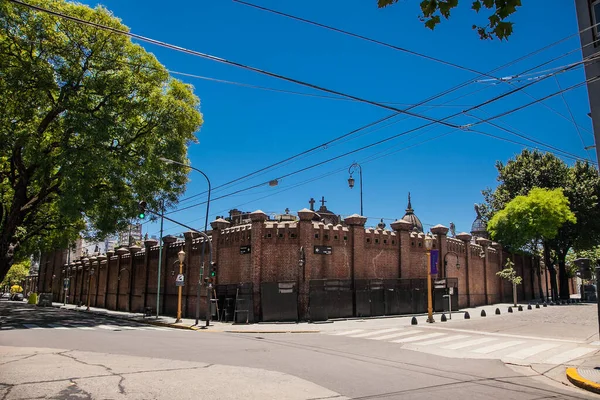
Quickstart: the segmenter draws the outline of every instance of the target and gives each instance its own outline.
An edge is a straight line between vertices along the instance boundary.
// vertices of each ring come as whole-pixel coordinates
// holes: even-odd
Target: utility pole
[[[160,205],[160,211],[161,221],[160,226],[159,249],[158,269],[157,276],[157,281],[156,304],[156,318],[159,319],[160,305],[160,297],[161,275],[161,267],[162,259],[163,243],[162,236],[163,238],[164,215],[164,198]]]

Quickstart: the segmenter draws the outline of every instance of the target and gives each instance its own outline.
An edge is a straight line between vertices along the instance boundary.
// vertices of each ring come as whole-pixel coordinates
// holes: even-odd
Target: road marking
[[[170,330],[168,328],[164,328],[149,326],[148,326],[143,329],[154,330],[162,331],[166,331]]]
[[[101,324],[103,325],[98,325],[98,329],[99,328],[107,330],[118,330],[119,328],[118,326],[114,325],[107,325]]]
[[[555,355],[545,360],[544,363],[553,364],[562,364],[567,362],[571,360],[592,352],[599,351],[595,348],[579,347],[556,355]]]
[[[5,330],[15,329],[14,328],[13,326],[3,326],[1,327],[0,328],[0,329]]]
[[[518,359],[524,359],[559,346],[561,344],[549,343],[539,345],[535,346],[526,348],[513,353],[507,355],[507,357]]]
[[[461,349],[467,347],[476,345],[493,341],[498,340],[495,338],[478,338],[480,339],[476,339],[468,341],[458,343],[450,344],[451,345],[444,346],[441,348],[453,350]]]
[[[66,327],[65,327],[61,325],[53,324],[48,324],[48,326],[56,329],[66,330],[71,329]]]
[[[392,328],[390,329],[386,329],[364,333],[356,335],[351,336],[351,337],[356,338],[361,338],[365,337],[374,336],[381,334],[392,332],[396,332],[402,329]]]
[[[43,329],[43,328],[35,324],[23,324],[23,326],[29,329]]]
[[[384,340],[402,336],[404,336],[411,335],[422,332],[419,330],[408,330],[410,331],[406,331],[388,335],[383,336],[379,337],[371,337],[367,339],[376,340]]]
[[[333,333],[332,335],[340,336],[347,335],[357,334],[358,333],[363,332],[363,330],[361,329],[356,329],[358,330],[354,330],[342,332]]]
[[[600,346],[600,341],[595,341],[593,342],[592,342],[588,345],[599,346]]]
[[[467,335],[455,335],[447,337],[435,339],[426,341],[425,342],[415,343],[415,345],[420,345],[418,346],[427,345],[431,345],[435,344],[444,343],[461,339],[465,339],[469,337],[471,337]]]
[[[478,349],[472,350],[472,352],[483,354],[487,354],[500,350],[510,347],[516,346],[525,343],[524,341],[506,341],[508,342],[503,342],[488,346],[483,347]]]
[[[505,337],[519,339],[528,339],[538,341],[550,342],[550,341],[567,343],[584,344],[588,344],[584,341],[561,339],[544,337],[528,336],[522,335],[506,334],[494,332],[489,332],[473,330],[462,329],[454,328],[446,328],[444,327],[424,325],[420,327],[422,328],[451,331],[455,332],[475,334],[484,336],[488,336]]]
[[[95,328],[87,326],[79,326],[75,328],[78,328],[76,329],[89,330],[95,330]]]
[[[391,341],[394,343],[405,343],[412,342],[424,339],[428,339],[441,336],[445,336],[447,334],[441,333],[430,333],[432,334],[428,334],[420,336],[413,337],[403,338],[396,340]]]
[[[137,327],[123,325],[119,325],[117,326],[121,329],[128,330],[138,330],[141,328]]]

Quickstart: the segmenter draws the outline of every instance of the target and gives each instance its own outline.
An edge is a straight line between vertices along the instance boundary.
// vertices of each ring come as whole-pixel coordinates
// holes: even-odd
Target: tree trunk
[[[10,243],[1,239],[0,240],[0,281],[2,281],[5,277],[12,266],[14,261],[14,249],[12,249]]]
[[[559,269],[559,279],[560,299],[564,300],[568,300],[570,298],[569,279],[566,268],[566,263],[564,257],[560,257],[558,261]]]
[[[547,269],[550,275],[551,298],[555,301],[558,300],[558,290],[556,280],[556,271],[553,265],[553,261],[550,258],[550,249],[549,245],[546,241],[544,244],[544,261]]]
[[[538,287],[540,299],[544,302],[546,301],[543,290],[542,283],[541,270],[541,266],[539,258],[535,258],[536,264],[537,262],[536,271],[538,283]]]

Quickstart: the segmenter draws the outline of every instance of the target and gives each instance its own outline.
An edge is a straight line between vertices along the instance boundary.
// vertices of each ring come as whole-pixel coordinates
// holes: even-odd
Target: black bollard
[[[545,301],[543,304],[543,307],[547,307],[547,303]]]
[[[496,308],[495,313],[496,315],[500,315],[501,313],[499,308]]]
[[[521,305],[518,306],[518,311],[523,311],[523,309]]]
[[[528,310],[532,310],[532,308],[531,304],[528,304],[527,308]]]
[[[470,314],[467,312],[465,312],[464,315],[464,319],[470,319]]]
[[[444,315],[446,314],[442,314],[441,318],[441,322],[446,322],[447,320],[446,316]]]
[[[481,317],[486,317],[486,313],[485,310],[482,310],[481,313]]]
[[[508,311],[508,313],[513,313],[513,311],[512,307],[509,306]]]
[[[417,325],[418,323],[416,317],[413,316],[411,320],[411,325]]]
[[[536,309],[539,309],[540,307],[539,303],[537,304],[536,305]]]

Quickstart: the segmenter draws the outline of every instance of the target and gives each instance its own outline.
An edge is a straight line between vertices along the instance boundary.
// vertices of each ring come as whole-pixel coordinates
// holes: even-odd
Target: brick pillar
[[[469,308],[471,304],[470,295],[470,287],[469,272],[471,256],[471,252],[470,245],[472,237],[470,234],[463,232],[457,235],[456,234],[457,239],[462,240],[465,246],[465,279],[466,283],[465,288],[465,293],[467,301],[467,308]],[[459,292],[460,294],[460,287]]]
[[[314,230],[312,220],[315,215],[314,211],[305,208],[297,212],[300,220],[298,226],[298,235],[300,248],[304,250],[304,259],[302,259],[302,252],[299,250],[297,277],[298,293],[298,306],[299,318],[302,320],[307,320],[310,318],[309,311],[309,303],[311,271],[314,262],[313,245],[313,240]]]
[[[129,281],[128,300],[127,311],[132,313],[132,300],[133,292],[135,287],[137,271],[136,271],[134,259],[134,255],[141,251],[141,247],[137,245],[129,246],[130,256],[130,262],[129,267],[130,277]]]
[[[154,239],[148,239],[144,241],[145,251],[144,258],[145,280],[145,284],[143,294],[143,298],[144,298],[143,302],[144,312],[148,305],[148,301],[147,301],[149,281],[150,271],[150,251],[151,247],[158,245],[158,241]]]
[[[122,255],[129,253],[129,249],[125,247],[121,247],[116,250],[116,253],[118,257],[117,262],[117,269],[116,267],[117,275],[116,289],[115,308],[113,308],[117,311],[119,310],[120,296],[120,285],[121,269],[125,267],[122,261]],[[129,268],[129,274],[131,274],[131,270]],[[129,276],[129,281],[131,278]]]
[[[435,236],[436,240],[437,248],[439,250],[438,263],[438,277],[447,278],[446,268],[443,261],[445,256],[447,252],[447,241],[446,239],[449,228],[446,227],[440,224],[438,224],[430,229],[431,233]]]
[[[98,263],[98,268],[97,277],[96,288],[94,304],[95,307],[98,307],[98,297],[100,289],[100,271],[102,268],[106,268],[108,272],[108,265],[107,256],[105,255],[100,255],[97,257]]]
[[[160,304],[161,310],[158,314],[164,314],[166,300],[167,298],[167,270],[170,270],[172,266],[167,264],[168,254],[169,245],[177,241],[176,237],[172,235],[168,235],[162,238],[163,242],[162,256],[161,263],[161,275],[158,280],[159,284],[162,280],[163,285],[161,289],[162,297]]]
[[[488,291],[488,277],[489,261],[488,259],[489,255],[488,248],[491,243],[491,240],[484,238],[477,238],[476,241],[483,249],[484,255],[483,263],[484,261],[484,285],[485,305],[489,304]]]
[[[111,276],[110,277],[111,265],[111,260],[115,253],[114,251],[107,251],[107,262],[106,269],[107,267],[106,277],[103,308],[109,309],[108,308],[108,296],[110,280]]]
[[[191,291],[192,295],[196,291],[198,282],[196,278],[195,283],[191,278],[191,271],[192,273],[191,264],[192,244],[192,240],[199,237],[201,235],[199,233],[192,231],[185,231],[184,234],[185,241],[183,250],[186,254],[184,265],[184,271],[185,281],[184,292],[182,302],[182,317],[189,317],[188,312],[188,301]],[[200,266],[198,263],[198,275],[199,273]],[[205,263],[206,265],[207,258],[205,258]]]
[[[358,214],[354,214],[344,219],[344,221],[349,227],[349,234],[351,254],[350,259],[350,275],[353,300],[353,316],[357,316],[356,309],[356,297],[355,282],[358,268],[359,275],[364,276],[365,268],[364,256],[365,252],[365,231],[364,226],[368,218],[360,216]]]
[[[267,219],[267,215],[259,209],[249,214],[251,221],[252,232],[251,243],[251,257],[252,275],[254,310],[254,315],[256,320],[260,320],[261,296],[261,288],[260,286],[262,278],[262,245],[264,238],[265,222]]]
[[[398,278],[402,278],[402,268],[409,268],[410,264],[410,231],[412,228],[412,224],[404,220],[401,219],[394,222],[390,225],[392,229],[396,232],[397,245],[398,251]]]

